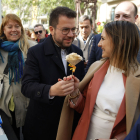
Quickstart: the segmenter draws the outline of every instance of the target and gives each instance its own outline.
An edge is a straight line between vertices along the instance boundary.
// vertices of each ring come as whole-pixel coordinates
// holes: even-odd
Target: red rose
[[[98,22],[97,25],[99,26],[101,23],[102,22]]]

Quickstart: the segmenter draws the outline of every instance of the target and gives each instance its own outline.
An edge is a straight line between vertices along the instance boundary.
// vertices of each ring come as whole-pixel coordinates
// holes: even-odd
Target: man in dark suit
[[[74,91],[74,82],[72,79],[70,83],[62,80],[58,82],[59,77],[61,80],[65,76],[72,74],[65,59],[65,56],[70,53],[75,52],[83,57],[82,51],[77,47],[72,44],[76,33],[75,20],[76,16],[76,12],[66,7],[57,7],[51,12],[50,17],[49,23],[50,27],[49,27],[51,35],[47,38],[41,43],[29,49],[28,52],[27,59],[25,64],[24,73],[22,80],[22,92],[26,97],[30,98],[30,101],[25,122],[24,131],[24,140],[55,140],[60,116],[63,103],[65,96],[69,94]],[[82,60],[81,62],[76,65],[76,70],[74,74],[77,78],[78,77],[81,81],[84,76],[84,64]]]
[[[134,23],[135,23],[138,17],[137,12],[138,14],[138,11],[137,6],[133,3],[128,1],[124,1],[120,3],[120,5],[119,3],[115,9],[115,16],[114,20],[116,21],[119,20],[128,21]],[[101,38],[101,34],[97,34],[99,35],[95,35],[94,38],[93,44],[90,55],[87,66],[85,71],[87,72],[91,64],[98,60],[100,60],[102,57],[102,51],[101,47],[98,47],[98,44]],[[140,64],[140,50],[139,50],[137,58],[137,59]],[[140,37],[140,32],[138,28],[139,35]]]
[[[93,44],[90,55],[87,65],[85,70],[87,73],[87,71],[91,64],[98,60],[100,60],[102,57],[102,51],[101,47],[98,47],[98,44],[101,38],[101,34],[96,34],[98,35],[94,35],[93,41],[94,39]]]

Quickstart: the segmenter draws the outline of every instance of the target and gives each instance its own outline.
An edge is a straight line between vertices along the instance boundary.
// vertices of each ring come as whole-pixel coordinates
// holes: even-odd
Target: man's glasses
[[[42,30],[39,30],[41,31],[37,31],[33,33],[38,34],[38,32],[41,34],[42,32]]]
[[[63,36],[64,35],[67,35],[70,31],[71,30],[73,34],[76,34],[78,31],[78,29],[74,27],[74,28],[69,29],[71,28],[64,28],[62,29],[56,28],[59,29],[61,31],[62,31]]]

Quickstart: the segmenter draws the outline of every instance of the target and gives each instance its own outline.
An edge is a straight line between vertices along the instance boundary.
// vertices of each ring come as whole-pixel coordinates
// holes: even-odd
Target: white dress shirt
[[[95,105],[93,111],[91,118],[89,129],[87,137],[87,140],[92,140],[96,139],[103,138],[109,139],[112,131],[115,120],[123,98],[124,96],[125,90],[122,73],[122,70],[116,68],[110,65],[105,76],[103,81],[98,92]]]

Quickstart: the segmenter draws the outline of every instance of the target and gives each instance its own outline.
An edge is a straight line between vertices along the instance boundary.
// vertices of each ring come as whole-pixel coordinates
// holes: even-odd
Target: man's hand
[[[55,84],[52,86],[51,86],[49,94],[51,95],[49,96],[65,96],[73,92],[74,90],[74,79],[70,78],[72,79],[67,80],[67,81],[59,79],[59,81]]]
[[[71,96],[75,96],[77,94],[79,86],[79,79],[73,75],[69,75],[71,76],[64,77],[63,80],[65,81],[69,81],[71,79],[75,80],[74,81],[74,92],[71,93]]]

